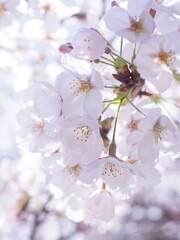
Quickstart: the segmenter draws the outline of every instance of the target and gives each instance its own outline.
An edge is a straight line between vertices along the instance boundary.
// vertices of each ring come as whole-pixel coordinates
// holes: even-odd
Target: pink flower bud
[[[112,53],[111,52],[111,49],[108,47],[105,48],[105,53],[108,54]]]
[[[114,7],[119,7],[118,3],[116,1],[112,1],[111,6]]]
[[[71,44],[72,43],[68,43],[61,45],[59,48],[59,50],[60,52],[65,54],[71,52],[73,48]]]

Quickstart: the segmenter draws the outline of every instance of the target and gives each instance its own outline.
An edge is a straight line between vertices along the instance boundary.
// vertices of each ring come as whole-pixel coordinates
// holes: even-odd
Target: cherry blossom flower
[[[102,181],[106,184],[111,188],[114,189],[118,189],[122,191],[120,192],[128,192],[129,190],[130,185],[133,184],[134,180],[134,175],[137,174],[141,176],[142,177],[144,177],[144,175],[139,168],[132,164],[124,161],[119,161],[119,160],[112,157],[104,157],[106,158],[102,158],[97,161],[90,163],[86,168],[85,173],[85,177],[81,176],[84,181],[84,182],[89,183],[101,177]]]
[[[42,19],[43,29],[44,29],[46,34],[49,35],[57,31],[60,26],[59,22],[60,22],[63,17],[63,12],[62,10],[60,15],[59,9],[61,9],[65,6],[60,2],[62,1],[54,0],[55,1],[47,0],[29,0],[29,4],[31,8],[31,12],[33,9],[33,15],[34,15],[36,19]]]
[[[135,165],[137,167],[143,172],[144,176],[143,179],[141,175],[136,174],[136,178],[137,182],[145,186],[153,186],[157,185],[160,181],[161,175],[157,168],[156,167],[156,162],[151,161],[141,161],[139,160],[138,151],[138,147],[133,147],[129,153],[129,156],[127,160],[127,162],[128,162]]]
[[[82,59],[92,61],[99,58],[105,51],[107,44],[105,40],[100,34],[97,30],[90,28],[81,28],[75,35],[72,39],[72,48],[73,48],[70,52],[71,55],[79,59]],[[63,47],[60,47],[60,51],[62,48]]]
[[[86,159],[87,163],[92,161],[92,159],[98,159],[101,154],[102,150],[102,141],[100,137],[99,128],[98,122],[89,116],[87,115],[83,115],[85,116],[76,116],[66,119],[61,122],[61,129],[59,135],[63,145],[65,149],[71,149],[73,150],[80,149],[82,153]]]
[[[150,90],[156,93],[161,93],[169,88],[173,79],[172,70],[176,71],[179,67],[180,62],[179,58],[180,52],[179,48],[180,40],[180,32],[173,32],[163,35],[156,35],[151,38],[148,42],[142,44],[137,56],[134,62],[137,67],[139,72],[144,79],[146,79],[146,84]]]
[[[100,91],[103,87],[103,82],[101,77],[99,73],[93,69],[92,70],[92,74],[90,75],[80,74],[73,72],[70,71],[61,73],[57,78],[56,81],[56,87],[58,91],[62,97],[63,101],[62,106],[62,111],[65,116],[80,115],[86,114],[90,115],[96,119],[99,117],[102,110],[102,97]]]
[[[41,87],[34,97],[34,103],[41,116],[48,119],[58,119],[62,112],[62,99],[56,87],[55,89],[52,85],[45,82],[41,82],[40,84]]]
[[[68,157],[68,155],[65,155],[61,153],[57,154],[55,154],[45,160],[44,168],[47,170],[47,175],[49,179],[49,182],[56,187],[58,187],[65,195],[70,194],[70,193],[75,191],[75,189],[77,186],[77,182],[79,181],[81,174],[83,170],[83,166],[82,165],[78,163],[69,165],[65,165],[66,157]]]
[[[152,109],[154,110],[150,111],[148,116],[143,119],[142,118],[138,124],[138,129],[133,131],[129,136],[127,139],[127,143],[130,144],[138,144],[138,156],[140,161],[145,162],[155,162],[158,158],[160,148],[161,150],[165,149],[161,146],[162,142],[168,142],[172,144],[176,143],[175,132],[175,128],[167,116],[163,115],[161,115],[160,109]]]
[[[18,123],[20,124],[22,128],[20,132],[19,133],[22,139],[22,141],[20,142],[24,143],[24,139],[26,138],[28,140],[26,140],[29,146],[29,150],[33,152],[36,151],[40,151],[51,139],[49,134],[48,136],[48,133],[46,129],[47,123],[42,117],[43,116],[39,115],[35,108],[31,107],[27,107],[26,109],[20,111],[17,116]]]
[[[155,26],[154,21],[152,17],[149,12],[152,1],[153,0],[147,0],[143,1],[139,0],[129,0],[128,2],[128,6],[127,11],[124,9],[115,5],[105,14],[104,20],[108,28],[117,35],[123,37],[127,38],[130,42],[141,42],[149,38],[152,34],[154,30]]]
[[[102,192],[95,193],[87,199],[86,204],[86,211],[88,216],[89,214],[89,217],[96,218],[106,222],[110,221],[114,216],[114,205],[112,197],[110,193],[106,191],[100,191]]]
[[[6,27],[13,23],[14,17],[16,17],[17,14],[18,16],[18,11],[16,9],[20,2],[20,0],[13,0],[15,1],[7,0],[1,0],[0,3],[0,27]]]

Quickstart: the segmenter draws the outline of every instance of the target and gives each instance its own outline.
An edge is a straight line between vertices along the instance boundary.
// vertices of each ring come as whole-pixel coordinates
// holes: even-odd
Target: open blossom
[[[71,45],[68,44],[60,46],[59,50],[63,53],[66,52],[70,52],[71,55],[79,59],[82,59],[92,61],[99,58],[100,56],[104,54],[107,44],[105,39],[101,36],[99,32],[94,29],[90,28],[82,28],[73,36]],[[65,51],[65,49],[69,49],[67,50],[69,51]],[[72,47],[72,51],[71,49]]]
[[[102,110],[102,97],[100,92],[103,88],[103,82],[101,77],[99,73],[93,69],[91,75],[80,74],[73,72],[70,71],[61,73],[57,78],[56,81],[56,86],[63,100],[62,107],[62,111],[65,116],[80,115],[86,114],[90,115],[96,119],[99,117]]]
[[[110,221],[114,216],[114,205],[112,197],[110,193],[106,191],[102,191],[98,193],[95,193],[87,199],[86,204],[86,209],[87,215],[91,216],[90,217],[99,219],[106,222]]]
[[[47,175],[51,184],[61,189],[65,194],[69,194],[75,190],[77,181],[80,179],[81,174],[83,170],[83,165],[80,164],[82,163],[77,163],[79,159],[77,155],[73,153],[73,157],[78,158],[76,159],[76,163],[71,162],[73,163],[67,165],[67,157],[68,159],[70,155],[69,153],[67,154],[57,153],[45,159],[44,164],[44,168],[47,172]]]
[[[100,176],[102,180],[105,184],[107,184],[110,188],[114,189],[118,189],[125,192],[128,192],[131,183],[132,185],[134,181],[134,175],[137,174],[141,176],[142,177],[144,177],[143,173],[133,164],[124,161],[119,161],[119,160],[112,157],[104,157],[106,158],[102,158],[97,161],[90,163],[86,168],[84,180],[84,181],[88,183],[93,181],[91,180],[97,180]]]
[[[115,5],[106,13],[104,19],[106,24],[109,29],[117,35],[123,37],[127,38],[130,42],[140,42],[145,40],[149,38],[153,32],[155,27],[154,21],[152,17],[149,12],[152,1],[153,0],[128,0],[128,6],[127,11],[119,6]]]
[[[62,14],[59,14],[59,9],[63,8],[62,7],[62,5],[60,1],[56,0],[53,1],[49,0],[28,0],[29,4],[31,7],[32,12],[33,10],[33,15],[38,19],[42,19],[43,27],[45,31],[48,35],[53,33],[57,31],[59,27],[59,23],[63,17]]]
[[[12,22],[14,18],[14,16],[15,18],[18,12],[16,9],[20,2],[20,0],[12,0],[14,1],[8,0],[1,0],[0,3],[0,27],[6,27],[13,23]]]
[[[164,150],[163,146],[161,144],[164,142],[168,142],[172,144],[176,143],[175,133],[175,129],[173,125],[166,115],[161,115],[160,109],[155,109],[150,112],[148,116],[139,121],[138,126],[138,128],[131,133],[127,139],[127,143],[132,145],[137,144],[138,150],[138,157],[140,161],[145,162],[149,162],[157,160],[159,155],[159,151],[160,149]]]
[[[99,126],[98,122],[89,116],[87,115],[83,115],[85,116],[76,116],[66,119],[61,122],[61,129],[59,135],[65,149],[67,150],[71,149],[74,150],[79,149],[82,153],[86,159],[86,162],[92,162],[92,159],[98,159],[100,156],[102,152],[102,142],[99,131]]]
[[[141,175],[136,174],[136,181],[145,186],[153,186],[157,185],[160,181],[161,176],[159,171],[157,170],[156,166],[156,162],[150,161],[141,161],[139,160],[138,151],[138,147],[136,146],[130,149],[132,150],[129,152],[129,156],[127,160],[130,163],[134,165],[142,171],[144,175],[144,177],[140,176]]]
[[[148,42],[142,44],[137,56],[134,62],[137,67],[139,72],[144,79],[146,79],[146,84],[150,90],[156,93],[161,93],[169,88],[173,79],[172,70],[176,71],[180,65],[180,51],[179,47],[180,43],[180,32],[173,32],[163,35],[156,35],[151,38]]]
[[[25,137],[26,138],[29,146],[29,150],[33,152],[36,151],[38,151],[46,145],[50,141],[50,137],[47,131],[46,132],[47,122],[42,117],[36,110],[36,109],[32,107],[28,107],[25,109],[20,111],[17,116],[18,123],[21,125],[22,129],[20,132],[20,137],[22,138],[22,142],[24,142]]]
[[[41,88],[40,89],[37,93],[34,98],[34,103],[37,109],[37,110],[40,114],[43,117],[51,120],[52,119],[57,119],[61,115],[62,109],[62,99],[55,85],[55,89],[52,85],[45,82],[41,82],[40,84]]]

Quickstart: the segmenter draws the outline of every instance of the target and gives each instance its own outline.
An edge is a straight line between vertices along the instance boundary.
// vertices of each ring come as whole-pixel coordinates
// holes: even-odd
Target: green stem
[[[131,59],[131,63],[133,64],[134,60],[136,57],[136,42],[134,45],[133,51],[133,55]]]
[[[103,109],[102,114],[106,111],[111,104],[111,102]]]
[[[112,88],[112,89],[116,88],[120,89],[119,88],[118,86],[104,86],[104,88]]]
[[[100,58],[102,58],[114,64],[114,61],[111,60],[105,57],[101,56]]]
[[[125,62],[129,64],[130,65],[131,65],[133,64],[123,58],[117,54],[113,52],[110,54],[112,54],[117,57],[121,59]]]
[[[114,100],[106,100],[104,101],[102,102],[104,103],[110,103]]]
[[[110,55],[114,61],[116,60],[114,56],[111,54]]]
[[[147,116],[140,110],[140,109],[136,107],[130,99],[126,96],[126,98],[131,105],[140,113],[145,117]]]
[[[121,37],[120,46],[120,55],[122,58],[122,54],[123,44],[123,37]]]
[[[102,61],[100,61],[101,63],[111,66],[115,67],[116,66],[109,63]]]
[[[121,105],[122,101],[123,100],[120,100],[116,114],[115,123],[114,124],[113,135],[112,140],[112,144],[115,144],[115,137],[116,133],[117,123],[118,118]]]

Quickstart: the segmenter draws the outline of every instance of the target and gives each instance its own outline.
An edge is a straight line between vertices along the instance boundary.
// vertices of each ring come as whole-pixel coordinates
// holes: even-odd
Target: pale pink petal
[[[118,7],[112,7],[105,15],[104,20],[108,28],[113,32],[114,32],[118,35],[119,35],[118,33],[121,29],[128,28],[129,26],[129,16],[127,12],[127,11],[122,8]]]
[[[154,161],[158,158],[159,148],[158,150],[158,145],[155,141],[155,139],[153,133],[147,133],[143,138],[140,143],[138,147],[138,154],[140,161],[145,162],[156,162]]]
[[[141,16],[142,12],[146,10],[148,11],[148,9],[149,11],[152,4],[152,0],[128,0],[128,11],[131,16],[135,16],[137,17]]]
[[[92,90],[88,92],[85,98],[84,105],[84,107],[85,113],[89,115],[94,118],[98,119],[98,117],[99,117],[102,110],[102,97],[101,93],[97,90]]]
[[[133,145],[137,143],[140,142],[143,136],[142,132],[137,130],[135,130],[131,132],[127,138],[126,142],[128,143],[126,144]]]
[[[171,85],[173,78],[171,73],[167,71],[163,71],[163,69],[159,74],[159,76],[155,79],[156,78],[147,79],[146,83],[149,89],[155,92],[156,93],[161,93],[168,89]]]
[[[152,17],[148,12],[144,11],[141,17],[142,21],[142,30],[139,32],[135,32],[130,29],[130,25],[129,23],[129,27],[125,29],[123,29],[117,32],[117,34],[126,38],[131,42],[141,42],[147,40],[152,34],[154,30],[155,26],[155,25],[154,21]]]
[[[99,72],[95,71],[93,67],[92,70],[92,76],[90,81],[92,86],[96,88],[97,89],[102,90],[104,86],[104,84],[101,76]]]
[[[97,160],[87,165],[84,169],[80,178],[81,181],[87,184],[92,184],[92,182],[96,180],[100,177],[101,171],[101,167],[102,163],[99,161]]]

